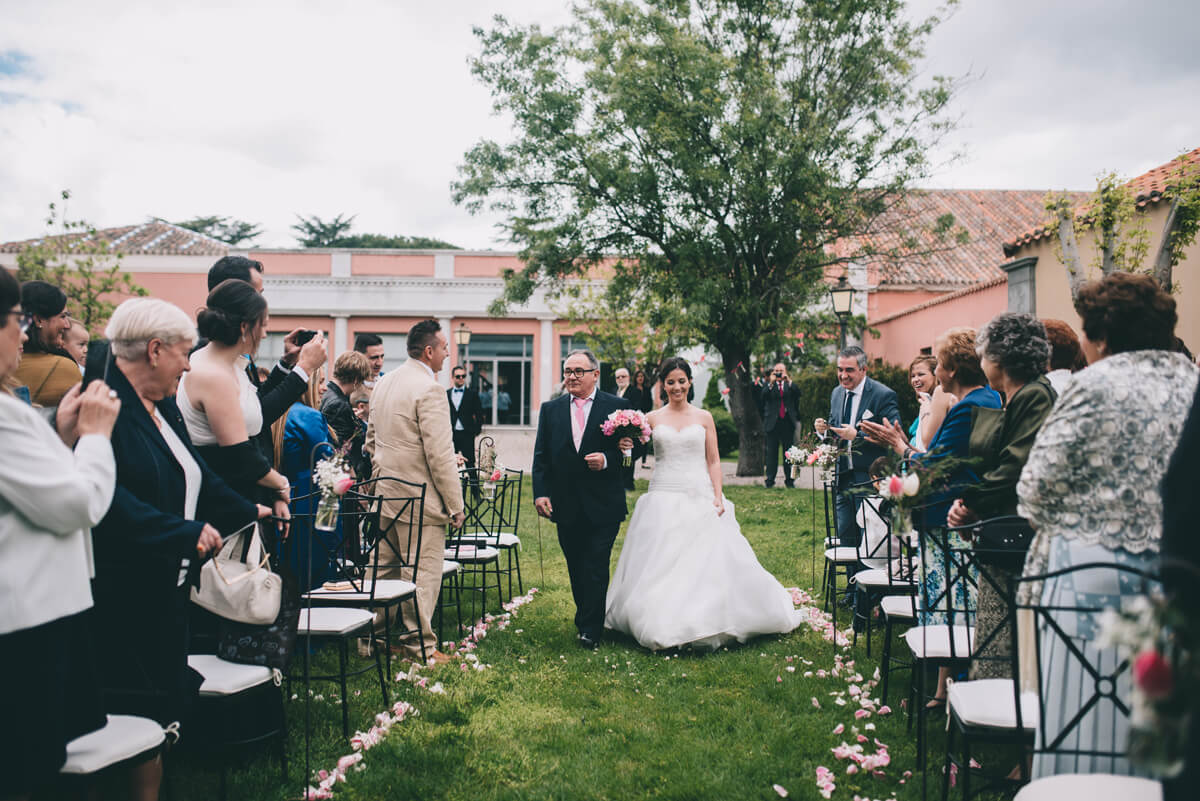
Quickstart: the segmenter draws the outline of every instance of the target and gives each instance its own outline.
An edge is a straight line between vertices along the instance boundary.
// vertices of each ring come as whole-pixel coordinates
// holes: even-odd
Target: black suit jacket
[[[849,422],[857,427],[867,409],[872,412],[872,421],[882,424],[884,417],[890,421],[899,422],[898,400],[896,393],[885,385],[867,376],[864,380],[862,394],[855,419],[851,421],[842,419],[846,391],[840,384],[832,391],[830,412],[827,421],[830,426],[839,427]],[[867,472],[872,462],[879,457],[887,454],[885,449],[866,440],[860,427],[853,448],[853,470],[859,472]],[[840,443],[845,442],[831,432],[830,436]]]
[[[456,431],[456,425],[461,417],[464,431],[469,435],[473,437],[477,436],[482,429],[483,421],[483,412],[478,392],[468,387],[464,387],[462,401],[459,409],[455,408],[452,399],[453,388],[446,390],[447,400],[449,405],[452,431]]]
[[[763,386],[761,394],[761,408],[764,430],[770,433],[781,423],[793,429],[799,417],[799,389],[790,381],[783,386],[782,392],[778,383],[772,382]],[[781,399],[785,408],[785,417],[779,418],[779,410]]]
[[[202,480],[195,520],[182,519],[186,492],[184,474],[159,430],[133,388],[114,362],[108,369],[107,384],[117,392],[122,404],[111,438],[117,469],[115,496],[106,515],[93,530],[94,549],[97,563],[113,562],[126,567],[166,565],[172,570],[168,580],[173,587],[180,557],[195,556],[195,545],[205,522],[214,525],[225,537],[256,518],[256,505],[242,497],[208,467],[191,442],[188,432],[173,396],[156,403],[159,414],[182,441],[201,468]],[[104,349],[103,359],[89,360],[85,381],[102,376],[108,348]],[[130,583],[130,590],[137,592],[137,582]]]
[[[614,410],[630,407],[626,400],[597,390],[578,452],[574,446],[571,423],[571,395],[567,393],[541,405],[536,437],[532,473],[534,497],[549,497],[553,508],[552,520],[561,525],[597,526],[615,524],[625,519],[627,511],[621,473],[622,457],[615,437],[603,436],[601,425]],[[583,456],[595,452],[604,452],[608,463],[603,471],[588,470]]]
[[[640,410],[642,410],[643,404],[643,393],[636,387],[631,384],[626,388],[624,395],[614,393],[617,397],[621,397],[628,402],[630,408]]]

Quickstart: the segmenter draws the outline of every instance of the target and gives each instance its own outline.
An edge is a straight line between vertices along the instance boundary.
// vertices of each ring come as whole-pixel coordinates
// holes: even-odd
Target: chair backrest
[[[1116,563],[1089,562],[1012,580],[1010,592],[1018,599],[1020,585],[1044,583],[1040,600],[1013,603],[1016,610],[1029,610],[1034,620],[1038,715],[1034,753],[1089,760],[1092,766],[1078,769],[1082,772],[1128,773],[1119,763],[1125,758],[1127,744],[1122,734],[1128,731],[1131,709],[1128,700],[1132,690],[1132,657],[1101,639],[1100,616],[1117,599],[1140,593],[1148,595],[1159,579],[1143,569]],[[1011,633],[1013,677],[1020,677],[1021,663],[1016,626]],[[1016,702],[1018,728],[1023,725],[1022,706]],[[1022,681],[1015,681],[1013,691],[1019,694]]]
[[[950,658],[955,660],[968,659],[972,651],[973,627],[976,615],[977,575],[961,539],[961,533],[943,526],[927,527],[923,510],[938,504],[934,501],[913,509],[913,518],[919,538],[920,559],[923,567],[923,574],[940,573],[942,579],[940,586],[934,587],[935,582],[927,579],[921,582],[920,593],[926,614],[946,616],[942,623],[952,628],[964,627],[967,633],[964,639],[949,637]]]
[[[289,549],[305,549],[304,553],[289,553],[289,560],[292,564],[311,567],[314,574],[326,577],[324,582],[318,578],[313,582],[305,575],[296,576],[302,585],[333,583],[345,586],[344,594],[372,592],[373,588],[365,580],[374,557],[365,537],[378,523],[381,498],[366,495],[353,487],[339,500],[335,526],[329,531],[319,531],[316,526],[317,512],[323,494],[319,491],[293,498],[291,527],[294,533],[302,532],[308,536],[291,536],[284,545]]]
[[[514,534],[518,532],[523,486],[525,471],[511,468],[505,468],[505,477],[508,484],[503,499],[503,505],[499,512],[499,533],[510,533]]]
[[[380,568],[410,568],[415,576],[419,565],[427,484],[386,476],[379,476],[357,483],[346,495],[371,500],[378,504],[377,511],[364,517],[361,532],[362,550],[372,568],[372,576]]]
[[[523,475],[523,471],[505,470],[497,481],[490,481],[491,471],[480,471],[476,469],[463,471],[464,493],[464,521],[461,527],[450,529],[447,535],[447,548],[454,553],[449,557],[456,560],[462,549],[470,549],[477,546],[498,546],[500,534],[510,531],[515,533]]]
[[[985,628],[976,628],[971,658],[971,662],[1008,662],[1007,642],[999,643],[1002,638],[1007,638],[1011,626],[1015,626],[1015,612],[1011,581],[1014,575],[1020,572],[1033,531],[1027,520],[1019,516],[1006,515],[947,529],[951,533],[956,533],[968,540],[971,546],[964,548],[953,548],[954,563],[974,579],[975,585],[980,591],[987,589],[999,600],[1003,607],[1002,615]]]

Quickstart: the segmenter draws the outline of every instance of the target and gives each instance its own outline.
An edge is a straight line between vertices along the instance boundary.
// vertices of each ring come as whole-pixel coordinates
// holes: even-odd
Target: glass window
[[[533,337],[529,335],[475,335],[471,338],[467,356],[470,385],[479,392],[486,422],[491,425],[531,425],[532,369]]]
[[[284,340],[288,332],[270,332],[265,334],[254,357],[255,363],[270,368],[274,366],[284,354]]]

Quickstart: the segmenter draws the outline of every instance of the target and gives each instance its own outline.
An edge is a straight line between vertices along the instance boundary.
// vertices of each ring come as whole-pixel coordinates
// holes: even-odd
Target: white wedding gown
[[[715,649],[731,641],[743,642],[757,635],[789,632],[802,622],[787,590],[759,564],[749,543],[741,533],[730,501],[724,500],[725,514],[718,516],[713,505],[713,492],[705,458],[705,428],[699,424],[685,426],[681,431],[660,423],[653,431],[655,465],[648,492],[637,501],[607,596],[606,627],[632,636],[651,651],[681,646]]]

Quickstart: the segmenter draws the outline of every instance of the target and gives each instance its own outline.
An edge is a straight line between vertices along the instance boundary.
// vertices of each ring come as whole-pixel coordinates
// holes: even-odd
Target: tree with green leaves
[[[351,234],[350,230],[356,215],[347,217],[339,213],[333,220],[324,220],[315,215],[308,217],[297,215],[299,222],[291,227],[297,232],[301,246],[307,247],[395,249],[462,249],[457,246],[437,238],[421,236],[393,236],[373,233]]]
[[[1114,173],[1107,173],[1098,180],[1097,189],[1086,207],[1080,212],[1066,193],[1048,196],[1046,206],[1058,234],[1057,253],[1067,272],[1070,290],[1073,300],[1086,280],[1086,272],[1079,252],[1076,227],[1079,222],[1096,237],[1096,250],[1092,265],[1104,275],[1117,271],[1142,272],[1150,275],[1168,292],[1173,291],[1173,271],[1183,257],[1184,251],[1195,241],[1200,223],[1200,169],[1182,156],[1177,159],[1162,200],[1169,203],[1157,251],[1149,263],[1149,234],[1146,217],[1132,188]]]
[[[58,286],[68,297],[67,309],[71,317],[81,322],[93,336],[99,335],[118,303],[127,296],[146,296],[148,292],[134,281],[129,273],[121,272],[121,254],[113,250],[109,242],[98,237],[95,228],[84,220],[72,220],[67,217],[66,203],[70,198],[70,192],[64,189],[61,193],[62,209],[51,201],[46,219],[47,233],[42,239],[32,241],[19,252],[17,258],[17,277],[18,281],[43,280]]]
[[[244,243],[249,244],[263,233],[261,225],[229,217],[212,215],[196,217],[188,220],[172,223],[178,226],[213,238],[234,246]]]
[[[316,215],[309,216],[297,215],[298,222],[290,227],[296,232],[299,243],[305,248],[336,247],[334,241],[348,233],[356,216],[352,215],[348,217],[339,214],[331,220],[324,220]]]
[[[653,373],[665,358],[675,355],[694,344],[695,339],[676,306],[662,303],[655,297],[622,279],[618,278],[603,285],[591,282],[581,282],[564,287],[552,304],[557,315],[571,325],[585,327],[587,343],[601,361],[633,369],[640,365],[650,366],[648,380],[652,383],[655,379]]]
[[[950,126],[945,114],[955,83],[943,77],[923,78],[917,67],[926,40],[942,14],[910,22],[903,0],[637,0],[582,0],[570,25],[547,32],[496,17],[491,30],[476,30],[482,49],[471,68],[492,93],[496,111],[513,118],[514,141],[481,141],[466,154],[453,196],[470,210],[499,210],[526,266],[508,273],[501,304],[526,302],[537,287],[559,287],[618,256],[614,276],[678,310],[688,329],[721,356],[739,433],[739,475],[760,473],[763,459],[761,420],[751,400],[750,356],[765,338],[786,336],[823,291],[826,267],[855,258],[831,247],[837,240],[865,232],[931,170],[926,155]]]

